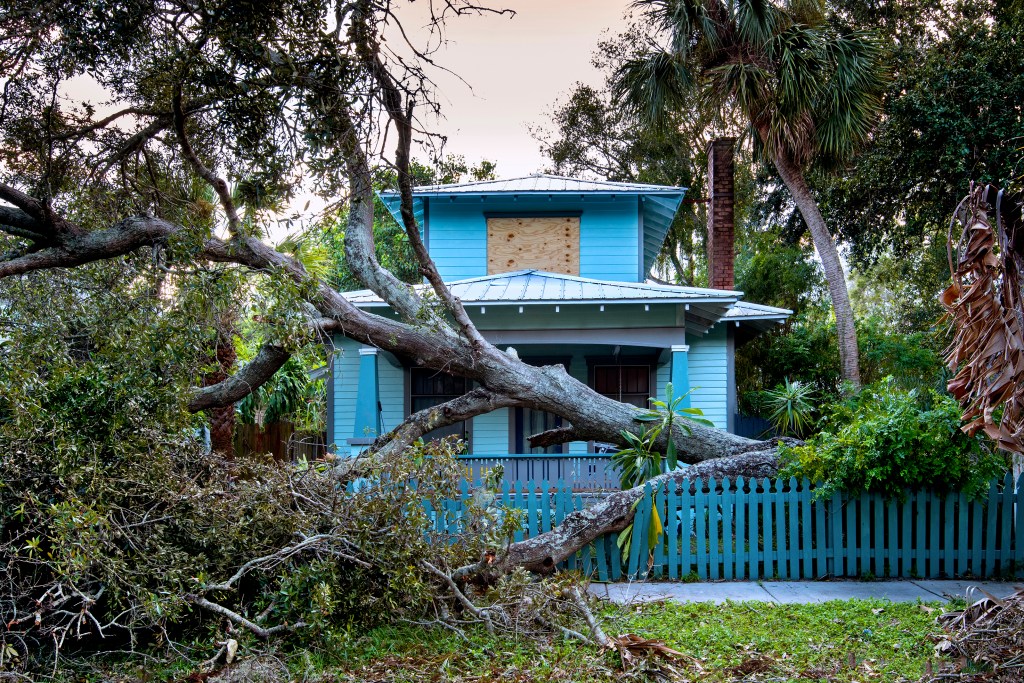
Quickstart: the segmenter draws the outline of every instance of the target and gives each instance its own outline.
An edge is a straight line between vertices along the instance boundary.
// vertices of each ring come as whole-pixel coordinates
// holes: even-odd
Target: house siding
[[[713,329],[704,337],[691,340],[689,344],[688,363],[689,379],[692,390],[691,397],[691,406],[702,409],[705,418],[713,422],[716,427],[725,430],[728,426],[728,392],[727,369],[728,361],[725,325],[720,325]]]
[[[402,422],[405,416],[405,370],[392,364],[382,352],[378,357],[379,398],[381,405],[381,414],[382,428],[386,432],[392,429]]]
[[[353,436],[355,413],[358,385],[359,356],[358,351],[360,344],[340,335],[334,338],[334,353],[333,362],[334,380],[333,413],[334,417],[333,440],[336,447],[340,451],[347,448],[347,440]]]
[[[638,263],[640,256],[638,202],[637,196],[605,197],[587,197],[582,203],[576,194],[571,199],[554,196],[550,199],[544,198],[459,198],[454,201],[441,197],[432,199],[427,205],[429,250],[443,279],[456,280],[487,275],[487,233],[485,213],[530,214],[582,210],[580,229],[580,276],[600,279],[633,282],[641,281]]]
[[[501,454],[510,452],[509,433],[509,409],[503,408],[486,414],[475,417],[472,421],[472,435],[470,447],[471,452],[481,454]]]

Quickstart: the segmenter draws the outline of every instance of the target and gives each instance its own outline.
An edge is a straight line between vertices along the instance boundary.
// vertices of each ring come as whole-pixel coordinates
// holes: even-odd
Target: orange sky
[[[448,137],[447,152],[464,155],[471,164],[485,157],[496,162],[499,177],[512,177],[540,171],[546,164],[526,126],[547,123],[552,105],[578,81],[599,85],[601,76],[590,64],[591,55],[604,31],[619,31],[630,0],[492,0],[494,5],[515,10],[516,16],[469,16],[452,19],[447,28],[448,43],[436,52],[433,59],[465,80],[468,85],[445,73],[435,73],[446,119],[431,126]],[[403,7],[400,15],[409,32],[425,40],[426,0]]]

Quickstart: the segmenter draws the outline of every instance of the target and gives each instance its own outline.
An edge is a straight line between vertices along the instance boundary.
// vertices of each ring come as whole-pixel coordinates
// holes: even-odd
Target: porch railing
[[[500,464],[503,468],[503,480],[511,484],[531,481],[564,482],[575,491],[616,490],[620,488],[619,476],[612,465],[608,454],[589,453],[585,454],[488,454],[474,453],[458,456],[470,471],[469,480],[474,484],[479,484],[484,470],[493,468]]]

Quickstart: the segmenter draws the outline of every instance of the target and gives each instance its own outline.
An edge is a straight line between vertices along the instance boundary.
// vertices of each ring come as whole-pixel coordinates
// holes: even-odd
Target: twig
[[[449,575],[435,567],[427,561],[423,560],[420,565],[431,573],[440,578],[446,583],[457,599],[469,612],[484,622],[489,634],[493,635],[495,634],[493,623],[486,609],[482,609],[475,606],[465,595],[459,588],[455,582]]]
[[[195,605],[225,617],[234,623],[245,628],[262,640],[269,640],[273,635],[283,632],[292,632],[307,625],[303,622],[298,622],[294,625],[282,624],[268,628],[262,627],[234,611],[217,603],[212,602],[201,596],[188,596],[187,600]]]
[[[615,643],[607,635],[601,627],[593,613],[590,609],[577,586],[573,586],[565,591],[572,600],[584,618],[593,635],[593,639],[602,647],[609,648],[615,648]]]

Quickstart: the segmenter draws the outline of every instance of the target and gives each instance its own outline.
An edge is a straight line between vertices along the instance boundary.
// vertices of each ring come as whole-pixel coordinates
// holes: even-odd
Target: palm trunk
[[[814,245],[822,264],[831,297],[836,322],[842,377],[856,388],[861,386],[859,367],[859,352],[854,318],[845,275],[835,242],[826,225],[799,166],[781,152],[775,156],[775,165],[810,230]]]

